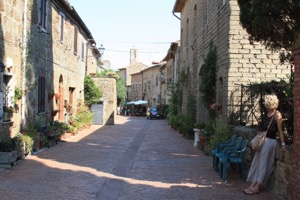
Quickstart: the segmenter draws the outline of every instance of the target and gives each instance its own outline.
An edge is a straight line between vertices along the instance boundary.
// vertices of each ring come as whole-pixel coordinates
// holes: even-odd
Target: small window
[[[38,84],[38,113],[45,112],[45,77],[39,77]]]
[[[64,28],[65,20],[65,16],[61,11],[60,16],[60,41],[63,42],[64,38]]]
[[[203,26],[207,25],[207,17],[208,13],[206,12],[208,12],[207,5],[207,0],[205,0],[203,4],[204,4],[203,7]]]
[[[85,50],[85,45],[82,41],[81,55],[82,62],[83,60],[84,62]]]
[[[40,4],[39,17],[39,24],[40,28],[41,28],[45,30],[46,30],[47,14],[47,1],[49,0],[40,0]]]
[[[77,43],[78,29],[75,25],[74,27],[74,54],[77,55]]]

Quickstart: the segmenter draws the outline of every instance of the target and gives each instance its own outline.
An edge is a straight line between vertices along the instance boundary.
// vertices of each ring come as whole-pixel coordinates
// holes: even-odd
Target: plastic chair
[[[238,135],[233,135],[229,140],[220,142],[217,143],[216,148],[211,151],[213,158],[213,167],[215,171],[217,171],[219,170],[215,167],[217,166],[216,164],[217,160],[215,159],[217,159],[216,154],[220,152],[224,147],[233,145],[235,140],[236,140],[237,136]]]
[[[243,179],[244,179],[243,171],[242,169],[243,159],[244,153],[247,147],[248,141],[247,139],[243,139],[239,146],[235,146],[237,147],[235,148],[232,147],[225,150],[223,156],[219,157],[219,159],[221,166],[221,178],[223,178],[223,182],[227,182],[227,163],[230,162],[230,164],[234,164],[234,165],[238,164],[239,166],[240,174]]]
[[[218,142],[217,144],[217,148],[212,150],[213,162],[213,167],[216,172],[218,171],[218,156],[222,156],[223,155],[222,151],[226,148],[233,146],[235,146],[235,143],[238,142],[237,139],[240,138],[239,140],[242,140],[242,137],[237,137],[237,135],[233,135],[230,140],[223,142]]]

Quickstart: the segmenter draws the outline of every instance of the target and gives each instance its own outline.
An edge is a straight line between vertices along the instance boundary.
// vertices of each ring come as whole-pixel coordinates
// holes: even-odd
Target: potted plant
[[[199,138],[204,129],[206,125],[206,123],[202,122],[196,122],[194,125],[195,128],[193,129],[194,133],[194,146],[198,146],[198,144]]]
[[[19,100],[21,99],[23,95],[23,91],[18,87],[15,87],[14,100],[15,105],[18,101]]]
[[[13,106],[4,106],[3,109],[3,121],[10,121],[12,119],[14,110]]]
[[[0,164],[4,167],[8,168],[15,164],[15,163],[17,159],[17,153],[16,149],[15,144],[11,138],[7,138],[0,140]]]
[[[61,95],[62,94],[56,93],[55,95],[56,99],[60,99]]]
[[[13,138],[13,139],[16,145],[17,157],[20,158],[24,159],[25,157],[26,156],[31,153],[33,146],[34,141],[33,138],[32,138],[26,134],[28,132],[22,132],[25,134],[19,133]]]

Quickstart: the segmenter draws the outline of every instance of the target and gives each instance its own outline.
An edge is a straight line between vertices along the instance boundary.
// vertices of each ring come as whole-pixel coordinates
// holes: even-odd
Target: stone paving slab
[[[0,172],[0,200],[38,200],[42,199],[51,200],[131,200],[177,199],[181,200],[214,199],[260,199],[269,200],[278,198],[267,190],[262,190],[260,194],[250,196],[243,194],[242,190],[248,186],[236,173],[228,171],[228,183],[223,183],[220,175],[212,169],[212,158],[208,156],[193,146],[193,141],[185,138],[176,131],[169,127],[166,120],[148,120],[144,117],[137,117],[117,116],[116,124],[105,126],[93,126],[80,132],[55,146],[28,157],[11,168]]]

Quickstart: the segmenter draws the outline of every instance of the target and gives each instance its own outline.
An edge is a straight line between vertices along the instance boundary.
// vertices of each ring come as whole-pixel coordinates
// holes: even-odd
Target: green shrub
[[[4,138],[0,140],[0,152],[10,152],[16,150],[16,146],[14,142],[11,138]]]

